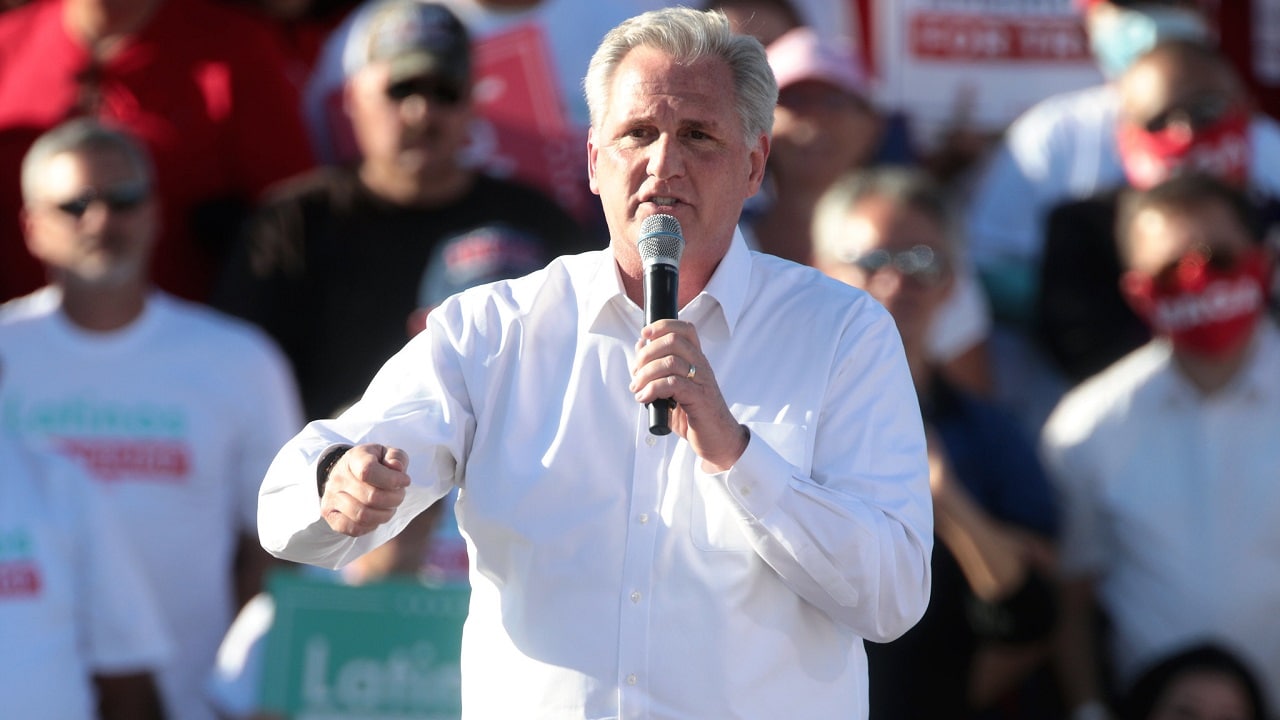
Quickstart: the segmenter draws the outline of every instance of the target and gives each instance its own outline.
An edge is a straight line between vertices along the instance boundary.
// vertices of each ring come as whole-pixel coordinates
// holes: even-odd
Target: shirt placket
[[[650,672],[650,658],[652,613],[651,596],[655,571],[655,551],[661,520],[658,510],[675,435],[655,436],[648,431],[648,409],[641,405],[636,415],[635,429],[636,445],[622,576],[618,649],[619,720],[635,720],[648,716],[651,681]]]

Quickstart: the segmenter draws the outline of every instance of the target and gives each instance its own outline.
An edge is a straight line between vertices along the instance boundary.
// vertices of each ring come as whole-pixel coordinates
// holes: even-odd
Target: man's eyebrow
[[[700,130],[709,132],[713,134],[720,134],[723,124],[713,120],[689,119],[681,122],[681,128],[685,130]]]

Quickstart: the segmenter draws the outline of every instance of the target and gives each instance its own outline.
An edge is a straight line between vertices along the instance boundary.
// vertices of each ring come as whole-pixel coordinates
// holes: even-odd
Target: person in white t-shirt
[[[1034,277],[1046,214],[1058,203],[1110,190],[1125,180],[1114,136],[1120,100],[1114,83],[1135,59],[1162,40],[1174,38],[1205,39],[1209,29],[1194,0],[1087,0],[1082,3],[1091,51],[1110,82],[1047,98],[1024,113],[1010,127],[978,183],[967,215],[970,251],[991,293],[994,307],[1000,318],[1026,319],[1035,290]]]
[[[0,657],[0,708],[6,718],[151,720],[165,717],[154,675],[171,653],[170,637],[164,631],[157,605],[118,524],[98,490],[70,460],[38,456],[7,431],[0,430],[0,585],[0,634],[4,645]]]
[[[1081,717],[1101,717],[1107,681],[1121,694],[1147,666],[1192,643],[1211,640],[1240,655],[1268,689],[1272,708],[1280,697],[1280,627],[1275,622],[1275,609],[1280,603],[1280,530],[1268,510],[1280,504],[1280,443],[1275,442],[1280,416],[1280,333],[1265,311],[1274,252],[1255,235],[1251,208],[1241,192],[1210,176],[1188,174],[1124,196],[1118,213],[1119,250],[1125,271],[1121,281],[1126,299],[1157,337],[1067,393],[1048,420],[1042,436],[1042,452],[1064,510],[1060,552],[1063,626],[1060,665],[1065,671],[1064,695]],[[1096,647],[1098,609],[1107,620],[1105,647]]]
[[[156,238],[156,203],[148,157],[131,136],[89,119],[78,119],[49,130],[30,148],[23,163],[24,231],[28,250],[45,265],[51,282],[46,287],[0,306],[0,354],[4,361],[3,423],[40,449],[73,458],[102,486],[157,597],[166,630],[179,640],[175,654],[158,675],[171,719],[208,720],[214,716],[202,698],[202,688],[219,642],[238,604],[256,593],[268,558],[253,540],[258,482],[279,444],[302,426],[300,404],[288,364],[266,336],[247,324],[153,289],[147,267]]]

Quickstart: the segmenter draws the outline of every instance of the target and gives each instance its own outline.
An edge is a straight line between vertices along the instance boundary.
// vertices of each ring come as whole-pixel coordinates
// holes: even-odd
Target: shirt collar
[[[699,317],[711,311],[710,303],[720,308],[726,328],[731,334],[745,306],[752,266],[751,253],[740,230],[736,228],[728,249],[704,290],[687,306],[689,312]],[[605,309],[611,305],[617,306],[618,310],[625,313],[644,313],[625,294],[620,271],[611,250],[600,251],[599,260],[588,282],[583,317],[593,329],[597,328]]]
[[[1241,387],[1248,397],[1275,399],[1280,393],[1280,386],[1276,378],[1276,368],[1280,366],[1280,334],[1269,316],[1265,315],[1259,320],[1259,325],[1252,354],[1244,370]]]
[[[1280,333],[1269,318],[1264,317],[1259,322],[1258,330],[1253,339],[1249,357],[1244,366],[1234,379],[1213,396],[1214,400],[1206,400],[1174,366],[1171,347],[1166,339],[1158,339],[1154,341],[1163,344],[1167,369],[1158,388],[1158,392],[1167,406],[1197,405],[1215,400],[1220,397],[1255,402],[1280,397],[1280,383],[1276,382],[1275,368],[1280,365]]]
[[[713,301],[719,305],[728,332],[732,334],[743,312],[750,287],[750,280],[752,272],[752,256],[740,228],[735,228],[734,235],[728,250],[702,293],[690,303],[691,309],[697,309],[704,303]]]
[[[592,331],[600,331],[604,326],[602,322],[606,315],[606,308],[616,307],[616,311],[625,314],[636,311],[636,306],[626,296],[618,266],[611,248],[597,252],[597,261],[588,280],[580,323],[584,323]]]

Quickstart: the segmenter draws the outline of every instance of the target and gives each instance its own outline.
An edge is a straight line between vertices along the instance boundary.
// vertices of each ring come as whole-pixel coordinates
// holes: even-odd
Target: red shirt
[[[41,0],[0,15],[0,300],[23,294],[43,284],[43,272],[25,250],[16,213],[21,205],[19,177],[22,156],[38,134],[77,114],[92,114],[134,132],[152,152],[163,211],[161,235],[153,261],[155,283],[179,296],[205,300],[223,252],[230,244],[235,213],[211,212],[220,202],[251,203],[267,185],[312,167],[312,155],[300,116],[297,88],[287,80],[283,59],[266,31],[239,11],[203,0],[165,0],[150,23],[102,65],[90,72],[90,53],[69,35],[62,22],[63,0]]]

